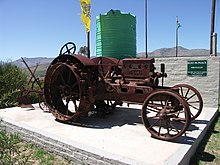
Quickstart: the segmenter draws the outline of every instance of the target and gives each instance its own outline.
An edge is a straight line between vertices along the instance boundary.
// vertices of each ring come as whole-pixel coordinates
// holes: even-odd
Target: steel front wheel
[[[186,131],[189,126],[190,122],[190,117],[188,104],[186,102],[179,94],[169,91],[156,91],[152,93],[151,93],[146,99],[142,107],[142,120],[147,130],[151,133],[152,137],[163,140],[172,140],[181,136]],[[181,119],[176,116],[180,116],[185,120],[179,120]]]
[[[179,88],[179,94],[185,99],[188,104],[190,109],[190,113],[191,119],[192,120],[196,119],[200,114],[202,110],[203,106],[203,101],[201,96],[199,92],[193,87],[189,85],[185,84],[179,84],[173,87],[175,88]]]

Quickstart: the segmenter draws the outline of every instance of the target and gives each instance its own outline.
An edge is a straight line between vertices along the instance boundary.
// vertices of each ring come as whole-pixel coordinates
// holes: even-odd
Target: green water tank
[[[132,57],[130,58],[136,57],[136,17],[133,15],[129,13],[122,13],[118,10],[110,10],[107,14],[101,15],[99,15],[96,19],[96,56],[98,57],[102,56],[107,57],[111,57],[119,59],[127,58]]]

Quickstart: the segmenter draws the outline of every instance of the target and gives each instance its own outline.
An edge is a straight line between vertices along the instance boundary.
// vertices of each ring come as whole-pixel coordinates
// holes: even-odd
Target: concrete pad
[[[204,108],[200,116],[196,120],[192,122],[185,136],[179,138],[172,142],[163,141],[152,138],[141,122],[141,105],[132,105],[128,108],[127,106],[117,107],[114,113],[106,116],[104,119],[95,117],[85,118],[80,119],[81,125],[64,124],[56,121],[53,115],[50,113],[43,112],[36,103],[35,109],[15,107],[0,110],[0,125],[1,129],[5,129],[14,132],[18,132],[25,139],[41,145],[54,152],[68,156],[77,161],[86,164],[132,164],[140,165],[144,164],[155,165],[162,164],[167,165],[188,164],[191,158],[210,125],[216,116],[218,111],[214,108]]]

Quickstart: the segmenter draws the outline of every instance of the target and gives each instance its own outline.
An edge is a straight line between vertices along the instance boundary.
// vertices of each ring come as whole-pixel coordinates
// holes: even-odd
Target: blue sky
[[[0,60],[15,60],[21,57],[55,57],[57,56],[62,45],[68,41],[72,41],[76,44],[77,50],[82,46],[87,45],[86,34],[84,26],[80,19],[81,10],[79,4],[79,0],[0,0]],[[189,49],[200,48],[209,49],[210,43],[211,4],[211,0],[148,0],[148,52],[161,48],[166,48],[175,47],[176,16],[177,15],[182,26],[179,30],[179,45]],[[91,12],[91,55],[95,55],[96,25],[96,16],[107,13],[110,9],[119,10],[126,13],[135,14],[137,23],[136,27],[137,31],[137,52],[145,52],[145,0],[91,0],[92,9]],[[220,5],[219,0],[217,0],[215,30],[220,35],[219,11]]]

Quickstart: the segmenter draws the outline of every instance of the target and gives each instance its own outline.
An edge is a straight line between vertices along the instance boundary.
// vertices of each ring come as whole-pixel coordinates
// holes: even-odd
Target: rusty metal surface
[[[106,78],[110,76],[109,73],[110,75],[111,70],[116,70],[117,67],[120,66],[121,62],[120,60],[110,57],[95,57],[97,58],[93,58],[92,61],[96,64],[98,69],[98,73],[99,73],[101,77]]]
[[[85,61],[82,60],[86,58],[71,56],[70,60],[67,57],[66,62],[58,62],[50,66],[47,71],[45,79],[44,91],[45,98],[50,110],[57,119],[57,120],[64,121],[75,120],[81,116],[79,115],[85,115],[89,112],[91,107],[94,103],[94,99],[91,93],[91,89],[90,85],[92,85],[97,77],[95,74],[94,67],[87,66],[87,64],[91,63],[95,64],[92,61],[88,62],[90,59],[87,58]]]
[[[48,110],[44,97],[43,87],[43,83],[39,78],[35,76],[35,73],[39,65],[40,64],[37,64],[33,71],[32,71],[26,62],[23,58],[21,58],[23,62],[27,68],[30,74],[31,74],[30,78],[28,82],[28,87],[25,88],[23,85],[20,89],[20,96],[19,96],[15,99],[19,102],[20,106],[25,108],[26,107],[35,109],[34,108],[32,105],[32,101],[30,99],[30,95],[34,93],[38,96],[38,100],[40,108],[44,111],[48,111]]]
[[[203,101],[201,96],[197,89],[196,89],[193,87],[189,85],[185,84],[177,84],[179,85],[175,85],[174,88],[178,88],[179,89],[179,93],[187,102],[189,106],[190,110],[191,120],[194,120],[201,114],[203,106]]]
[[[201,112],[203,103],[199,92],[194,88],[188,85],[183,84],[172,87],[163,87],[163,81],[166,76],[164,63],[161,66],[161,72],[155,72],[154,58],[130,58],[119,60],[108,57],[99,57],[92,59],[90,59],[84,56],[74,55],[70,53],[70,54],[61,55],[55,58],[50,65],[46,73],[44,84],[44,96],[49,109],[57,120],[64,122],[77,122],[81,116],[89,116],[91,113],[99,116],[103,116],[113,110],[118,105],[122,105],[123,101],[129,104],[142,104],[142,120],[147,130],[151,133],[153,137],[164,140],[172,140],[181,136],[188,128],[191,120],[196,118]],[[190,113],[191,109],[195,109],[196,113]],[[162,77],[162,85],[160,85],[159,81]],[[194,96],[196,99],[196,106],[193,104],[195,103]]]
[[[146,98],[146,99],[143,105],[142,110],[142,120],[147,130],[151,133],[154,138],[156,138],[164,140],[172,140],[177,138],[181,136],[188,129],[190,122],[190,114],[189,107],[187,103],[178,93],[167,90],[157,90],[153,92]],[[184,123],[181,119],[180,118],[184,119]]]
[[[123,69],[122,70],[122,74],[127,78],[147,78],[151,76],[151,74],[153,74],[155,69],[153,63],[154,63],[154,59],[152,58],[144,58],[136,59],[132,58],[130,59],[126,59],[122,60],[122,65]]]

